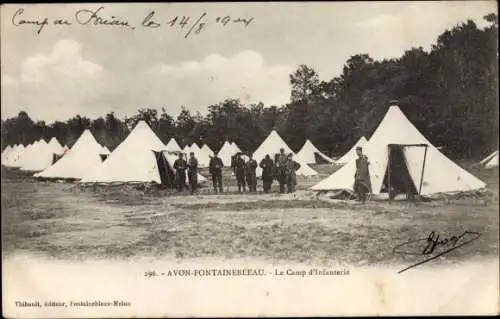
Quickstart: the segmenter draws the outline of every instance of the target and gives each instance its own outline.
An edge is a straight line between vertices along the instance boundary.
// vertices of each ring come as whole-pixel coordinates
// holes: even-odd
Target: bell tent
[[[103,155],[108,155],[109,151],[97,142],[90,131],[86,129],[72,147],[70,152],[68,152],[52,165],[43,171],[34,175],[35,177],[61,179],[80,179],[98,166],[103,160]]]
[[[317,172],[296,156],[294,152],[291,149],[279,135],[276,131],[273,130],[252,155],[253,159],[259,164],[261,160],[265,158],[266,154],[270,156],[273,161],[274,159],[274,155],[279,153],[281,148],[283,148],[285,153],[294,155],[293,159],[300,164],[300,168],[296,172],[297,175],[308,176],[312,176],[317,174]],[[259,166],[256,171],[258,177],[262,176],[262,170]]]
[[[307,164],[316,164],[329,163],[333,163],[334,161],[330,158],[317,149],[315,145],[309,140],[307,140],[297,154],[297,158],[303,162]]]
[[[61,155],[65,151],[54,136],[47,144],[43,139],[32,150],[29,156],[23,161],[23,165],[20,170],[31,171],[42,171],[49,167],[54,163],[55,159],[55,155]]]
[[[243,152],[241,150],[235,142],[231,142],[230,144],[230,148],[233,154],[233,155],[239,152]]]
[[[209,166],[210,158],[214,156],[214,154],[212,150],[205,144],[204,144],[200,150],[198,159],[200,167],[207,167]]]
[[[185,155],[189,155],[189,154],[191,151],[190,146],[186,145],[182,150],[181,152],[185,154]]]
[[[29,146],[25,147],[24,146],[23,144],[19,144],[11,153],[9,153],[7,160],[6,158],[5,166],[12,167],[20,167],[21,163],[22,155],[26,150]]]
[[[23,159],[22,164],[20,169],[23,171],[41,171],[48,167],[52,164],[54,158],[53,156],[55,152],[61,152],[62,148],[55,138],[51,143],[47,143],[42,138],[37,144],[33,146],[28,154],[23,155]]]
[[[12,152],[13,148],[11,145],[9,145],[2,151],[1,156],[1,160],[2,164],[4,164],[10,152]]]
[[[236,153],[231,145],[231,143],[227,141],[226,140],[218,153],[218,156],[222,161],[225,167],[227,167],[231,166],[231,162],[232,156],[234,156]]]
[[[166,150],[170,152],[178,152],[182,151],[182,150],[177,142],[174,138],[171,138],[167,144],[166,146]]]
[[[397,105],[392,105],[373,134],[370,140],[363,149],[363,153],[368,156],[372,194],[379,194],[386,191],[391,187],[392,183],[403,179],[411,180],[408,186],[412,188],[415,194],[428,195],[439,193],[446,193],[475,190],[485,187],[485,183],[478,179],[446,157],[421,134],[406,117]],[[347,164],[324,180],[315,185],[310,189],[319,191],[334,190],[344,190],[353,191],[356,160],[352,159]]]
[[[165,146],[150,128],[146,122],[140,121],[123,142],[109,155],[107,159],[82,178],[81,182],[85,183],[90,182],[106,183],[115,182],[120,182],[124,183],[133,182],[152,182],[170,187],[174,185],[172,165],[168,160],[174,158],[165,151]],[[200,182],[205,180],[204,176],[198,175],[198,181]]]

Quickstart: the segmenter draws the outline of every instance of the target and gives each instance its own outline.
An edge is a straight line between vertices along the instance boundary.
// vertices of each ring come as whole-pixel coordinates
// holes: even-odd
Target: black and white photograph
[[[316,316],[496,315],[500,314],[498,144],[498,10],[496,1],[447,1],[355,2],[278,2],[3,4],[1,8],[1,172],[2,307],[5,318],[237,317]]]

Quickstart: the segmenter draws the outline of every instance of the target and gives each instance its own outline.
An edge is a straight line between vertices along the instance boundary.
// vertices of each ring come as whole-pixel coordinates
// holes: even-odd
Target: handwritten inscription
[[[89,9],[85,8],[77,10],[72,17],[57,17],[53,19],[48,17],[38,17],[34,11],[29,16],[22,7],[16,10],[11,19],[13,25],[20,28],[32,28],[36,35],[40,35],[42,32],[50,27],[66,27],[79,26],[109,28],[118,28],[126,30],[135,30],[136,26],[143,29],[175,28],[184,32],[183,37],[187,39],[192,35],[197,35],[202,33],[205,29],[225,28],[231,25],[241,28],[246,28],[254,22],[254,17],[235,17],[230,15],[222,16],[212,16],[207,12],[203,12],[196,16],[186,16],[172,15],[168,17],[163,17],[155,11],[146,12],[142,18],[136,21],[132,21],[127,18],[112,14],[110,9],[104,7],[100,7],[96,9]]]
[[[421,238],[405,242],[394,247],[393,251],[394,253],[410,255],[423,256],[426,258],[397,272],[401,273],[410,269],[416,267],[446,254],[452,251],[472,242],[480,237],[479,233],[471,231],[465,231],[459,235],[454,235],[447,237],[443,237],[434,231],[431,231],[429,235],[425,238]]]
[[[135,28],[130,25],[128,21],[118,18],[114,16],[107,17],[103,16],[101,11],[105,8],[101,7],[94,11],[88,9],[84,9],[78,10],[75,14],[75,21],[81,25],[89,25],[89,24],[105,26],[117,26],[129,28]]]
[[[38,18],[24,18],[24,9],[20,7],[14,14],[12,18],[12,24],[15,26],[23,26],[30,25],[35,27],[36,34],[40,34],[42,30],[43,30],[45,26],[49,25],[48,18],[46,17],[42,19]],[[57,19],[60,20],[62,19]]]

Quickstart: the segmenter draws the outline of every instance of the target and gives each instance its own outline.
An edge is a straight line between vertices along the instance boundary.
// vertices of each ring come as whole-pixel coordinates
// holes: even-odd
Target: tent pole
[[[392,151],[391,146],[388,146],[388,158],[387,171],[388,183],[387,183],[389,198],[389,202],[391,202],[391,149]]]
[[[428,147],[429,146],[425,146],[424,156],[423,165],[421,173],[421,176],[419,188],[419,196],[421,196],[421,191],[423,183],[423,179],[425,167],[426,161],[426,155]]]

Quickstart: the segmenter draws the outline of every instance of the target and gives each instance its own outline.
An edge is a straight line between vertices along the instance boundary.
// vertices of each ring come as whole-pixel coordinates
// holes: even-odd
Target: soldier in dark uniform
[[[354,191],[360,201],[365,202],[367,194],[371,192],[371,184],[369,172],[369,162],[367,156],[362,153],[362,148],[357,146],[356,150],[358,158],[356,160],[356,167],[354,187]]]
[[[215,192],[217,193],[218,191],[223,192],[222,179],[222,171],[223,163],[221,159],[216,155],[212,157],[211,158],[209,164],[209,171],[212,177],[213,187]]]
[[[279,183],[280,187],[280,193],[285,193],[285,186],[287,183],[287,179],[286,162],[287,160],[286,155],[283,148],[282,149],[281,147],[280,152],[277,156],[277,160],[275,162],[276,173],[276,177]]]
[[[191,152],[189,160],[187,164],[188,168],[188,176],[190,192],[192,194],[196,191],[197,187],[198,161],[193,153],[195,152]]]
[[[183,158],[184,154],[183,153],[179,153],[178,157],[179,158],[175,160],[173,167],[176,173],[176,180],[177,188],[178,192],[182,192],[184,189],[186,182],[186,175],[187,163],[185,159]]]
[[[272,159],[271,159],[269,155],[266,155],[264,159],[261,161],[259,165],[262,169],[262,171],[263,189],[265,193],[269,193],[273,180],[274,176],[274,163]]]
[[[257,185],[256,170],[258,165],[256,161],[252,158],[252,154],[249,154],[249,160],[245,163],[246,168],[245,173],[246,171],[246,181],[250,192],[256,192],[257,190]]]
[[[287,186],[287,192],[290,193],[294,193],[295,191],[295,187],[297,183],[296,178],[296,172],[300,167],[301,165],[297,162],[293,160],[293,154],[289,153],[287,157],[286,164]]]
[[[233,170],[236,177],[238,187],[238,191],[241,192],[241,191],[245,192],[245,163],[243,159],[241,157],[241,153],[239,153],[235,155],[233,163]]]

